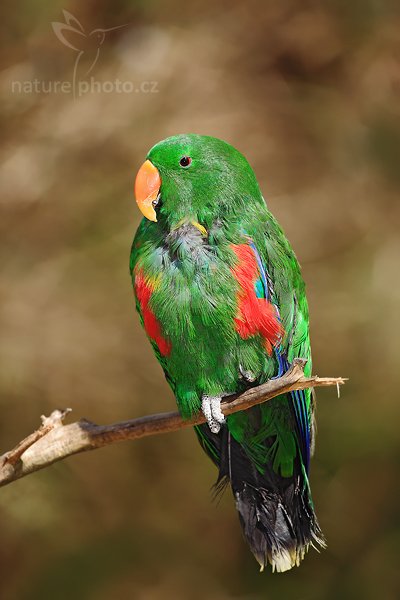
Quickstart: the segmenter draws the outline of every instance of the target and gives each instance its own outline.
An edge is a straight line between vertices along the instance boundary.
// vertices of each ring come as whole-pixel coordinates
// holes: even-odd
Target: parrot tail
[[[236,505],[245,537],[253,554],[260,565],[261,572],[269,562],[272,567],[272,571],[283,572],[300,565],[310,545],[317,549],[326,546],[310,501],[300,491],[296,492],[294,481],[285,491],[262,487],[256,488],[246,482],[242,482],[237,488],[232,486],[236,501]]]
[[[208,426],[199,426],[203,431],[200,440],[204,448],[219,468],[219,476],[215,488],[215,494],[219,495],[230,482],[245,538],[262,571],[270,563],[273,572],[285,572],[300,564],[310,546],[318,550],[326,545],[315,514],[307,477],[297,457],[292,477],[283,477],[267,467],[262,473],[257,469],[243,447],[231,435],[225,426],[217,436],[208,432]],[[210,452],[211,442],[217,452],[212,457]],[[209,444],[203,444],[207,438]]]

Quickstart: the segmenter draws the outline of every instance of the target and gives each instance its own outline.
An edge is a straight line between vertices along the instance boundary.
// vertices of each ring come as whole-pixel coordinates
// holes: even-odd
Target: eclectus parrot
[[[173,391],[182,417],[186,419],[201,408],[208,423],[194,427],[200,443],[219,471],[216,489],[221,491],[228,482],[232,489],[244,535],[262,570],[269,562],[273,571],[284,572],[299,564],[310,545],[324,547],[325,543],[314,510],[308,478],[310,458],[314,445],[314,405],[311,390],[297,391],[281,395],[267,402],[224,418],[220,405],[222,398],[284,374],[296,357],[307,358],[306,375],[311,375],[308,307],[298,261],[282,230],[266,206],[253,171],[244,156],[226,142],[212,137],[189,134],[171,137],[154,145],[137,175],[135,185],[136,201],[145,218],[141,221],[132,245],[130,267],[138,311],[144,328]]]

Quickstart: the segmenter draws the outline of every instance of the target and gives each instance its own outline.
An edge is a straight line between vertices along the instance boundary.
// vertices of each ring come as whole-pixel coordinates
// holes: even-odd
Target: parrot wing
[[[265,238],[265,244],[264,251],[260,253],[253,240],[248,241],[256,257],[260,274],[260,279],[257,286],[259,297],[263,297],[270,301],[274,306],[283,329],[283,333],[279,344],[274,346],[274,351],[278,366],[277,378],[288,370],[295,357],[304,358],[308,361],[305,368],[306,375],[311,374],[311,351],[309,337],[309,331],[308,308],[305,293],[305,288],[298,262],[292,249],[275,219],[271,218]],[[310,460],[313,434],[312,415],[313,407],[311,389],[290,392],[291,408],[295,418],[297,439],[306,473],[308,473]]]

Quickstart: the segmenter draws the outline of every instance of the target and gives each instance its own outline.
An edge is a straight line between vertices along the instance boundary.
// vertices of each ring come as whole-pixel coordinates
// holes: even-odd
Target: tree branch
[[[0,457],[0,486],[4,486],[31,473],[44,468],[73,454],[96,449],[120,441],[137,439],[147,436],[176,431],[183,428],[204,423],[205,419],[202,413],[198,413],[188,420],[183,420],[177,412],[155,414],[109,425],[98,425],[85,419],[66,425],[62,421],[70,409],[56,410],[48,417],[42,417],[42,426],[23,440],[13,449]],[[250,389],[241,394],[230,395],[221,405],[224,415],[228,415],[241,410],[245,410],[255,405],[269,400],[283,393],[314,387],[327,386],[339,386],[345,383],[345,378],[320,378],[316,376],[304,377],[304,368],[306,361],[302,359],[295,359],[292,366],[282,377],[270,380],[264,384]]]

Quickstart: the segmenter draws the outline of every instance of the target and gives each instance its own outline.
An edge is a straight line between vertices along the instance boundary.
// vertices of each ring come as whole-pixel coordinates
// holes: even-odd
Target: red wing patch
[[[151,340],[155,342],[162,356],[167,356],[170,354],[172,347],[170,342],[163,337],[160,325],[156,317],[150,307],[149,302],[154,289],[149,280],[145,278],[142,270],[137,270],[135,277],[135,292],[140,305],[143,319],[144,329]]]
[[[232,245],[231,246],[236,255],[238,262],[231,270],[240,287],[237,295],[238,309],[237,317],[235,319],[235,329],[244,340],[259,333],[264,339],[264,343],[268,354],[272,354],[272,347],[278,344],[283,331],[274,306],[266,298],[257,298],[255,290],[255,283],[260,276],[257,261],[252,248],[246,244]]]

